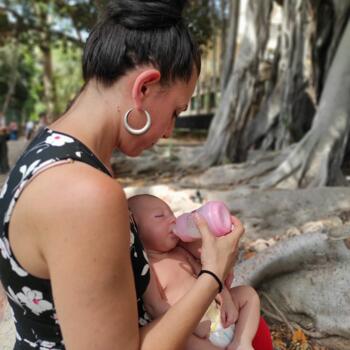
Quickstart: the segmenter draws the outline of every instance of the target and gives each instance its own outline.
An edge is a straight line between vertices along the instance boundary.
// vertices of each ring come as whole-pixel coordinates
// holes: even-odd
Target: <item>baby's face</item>
[[[167,204],[158,198],[148,197],[150,198],[142,199],[143,203],[133,212],[138,226],[140,237],[146,249],[148,249],[163,252],[169,251],[177,245],[179,238],[173,234],[173,230],[175,223],[175,216]]]

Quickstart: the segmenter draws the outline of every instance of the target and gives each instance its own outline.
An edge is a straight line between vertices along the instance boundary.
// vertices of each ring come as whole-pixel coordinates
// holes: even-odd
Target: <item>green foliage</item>
[[[42,85],[40,77],[40,65],[36,59],[36,53],[28,50],[27,46],[19,45],[15,48],[13,44],[0,48],[0,106],[2,106],[6,97],[9,88],[9,84],[14,78],[16,83],[13,95],[10,102],[9,108],[6,114],[8,120],[16,120],[19,122],[23,122],[27,119],[34,116],[34,113],[42,111],[45,107],[41,101],[42,91]],[[15,62],[15,49],[18,57],[18,65],[14,67]]]
[[[81,66],[80,62],[82,53],[80,48],[72,47],[68,49],[62,45],[53,51],[53,61],[55,69],[54,73],[56,88],[56,92],[57,102],[55,107],[58,114],[60,114],[64,112],[69,101],[71,101],[79,90],[83,83],[81,71]]]
[[[98,19],[98,12],[108,0],[1,0],[0,5],[0,66],[0,111],[9,89],[9,82],[15,78],[16,83],[13,95],[11,99],[7,115],[14,116],[23,122],[28,119],[37,119],[38,114],[46,110],[45,104],[44,75],[45,53],[51,52],[53,70],[52,81],[56,95],[54,110],[57,116],[64,111],[68,103],[75,95],[82,84],[81,71],[81,58],[83,43],[89,30]],[[212,2],[207,0],[190,0],[185,15],[193,33],[201,45],[206,45],[215,28],[217,16],[211,7]],[[15,68],[14,51],[19,55]]]
[[[184,15],[188,22],[190,28],[198,43],[202,46],[207,45],[209,40],[218,24],[218,18],[215,7],[213,7],[211,1],[205,0],[191,0],[188,5],[191,5],[186,7]]]

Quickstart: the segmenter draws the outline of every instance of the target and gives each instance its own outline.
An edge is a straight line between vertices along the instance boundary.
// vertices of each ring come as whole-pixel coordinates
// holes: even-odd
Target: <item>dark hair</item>
[[[91,31],[84,50],[83,59],[83,76],[86,83],[93,77],[106,86],[110,86],[128,71],[138,65],[151,64],[161,72],[161,84],[178,79],[186,81],[190,80],[195,65],[198,75],[201,65],[199,48],[188,29],[182,17],[182,13],[186,0],[115,0],[109,2],[100,20]]]

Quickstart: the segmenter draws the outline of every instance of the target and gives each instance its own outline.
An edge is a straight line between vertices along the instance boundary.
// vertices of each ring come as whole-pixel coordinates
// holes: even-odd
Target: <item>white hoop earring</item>
[[[151,118],[150,114],[147,110],[143,110],[146,116],[146,122],[145,126],[139,129],[132,128],[129,124],[128,122],[128,118],[130,114],[133,110],[135,108],[131,108],[125,113],[124,118],[124,125],[126,129],[130,134],[137,135],[141,135],[147,132],[151,126]]]

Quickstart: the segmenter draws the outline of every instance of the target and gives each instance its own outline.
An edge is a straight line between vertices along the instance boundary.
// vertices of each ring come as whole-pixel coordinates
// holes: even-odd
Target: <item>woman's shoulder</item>
[[[47,206],[53,204],[52,197],[56,205],[63,201],[68,208],[69,204],[75,205],[77,201],[88,200],[93,200],[97,206],[97,201],[105,201],[112,200],[121,201],[126,201],[126,197],[122,188],[118,181],[114,179],[97,169],[85,163],[76,161],[73,161],[66,164],[56,165],[36,176],[32,181],[30,188],[34,195],[40,197],[38,202],[42,202]]]
[[[126,197],[120,184],[115,180],[98,170],[86,164],[79,162],[73,162],[73,163],[56,166],[43,172],[34,179],[23,195],[24,205],[29,208],[32,217],[39,230],[45,232],[47,227],[54,232],[57,231],[58,227],[65,228],[66,233],[74,222],[74,227],[78,227],[76,235],[88,234],[89,230],[84,230],[84,226],[91,224],[103,226],[109,222],[113,222],[117,226],[124,222],[128,223],[128,213]]]

